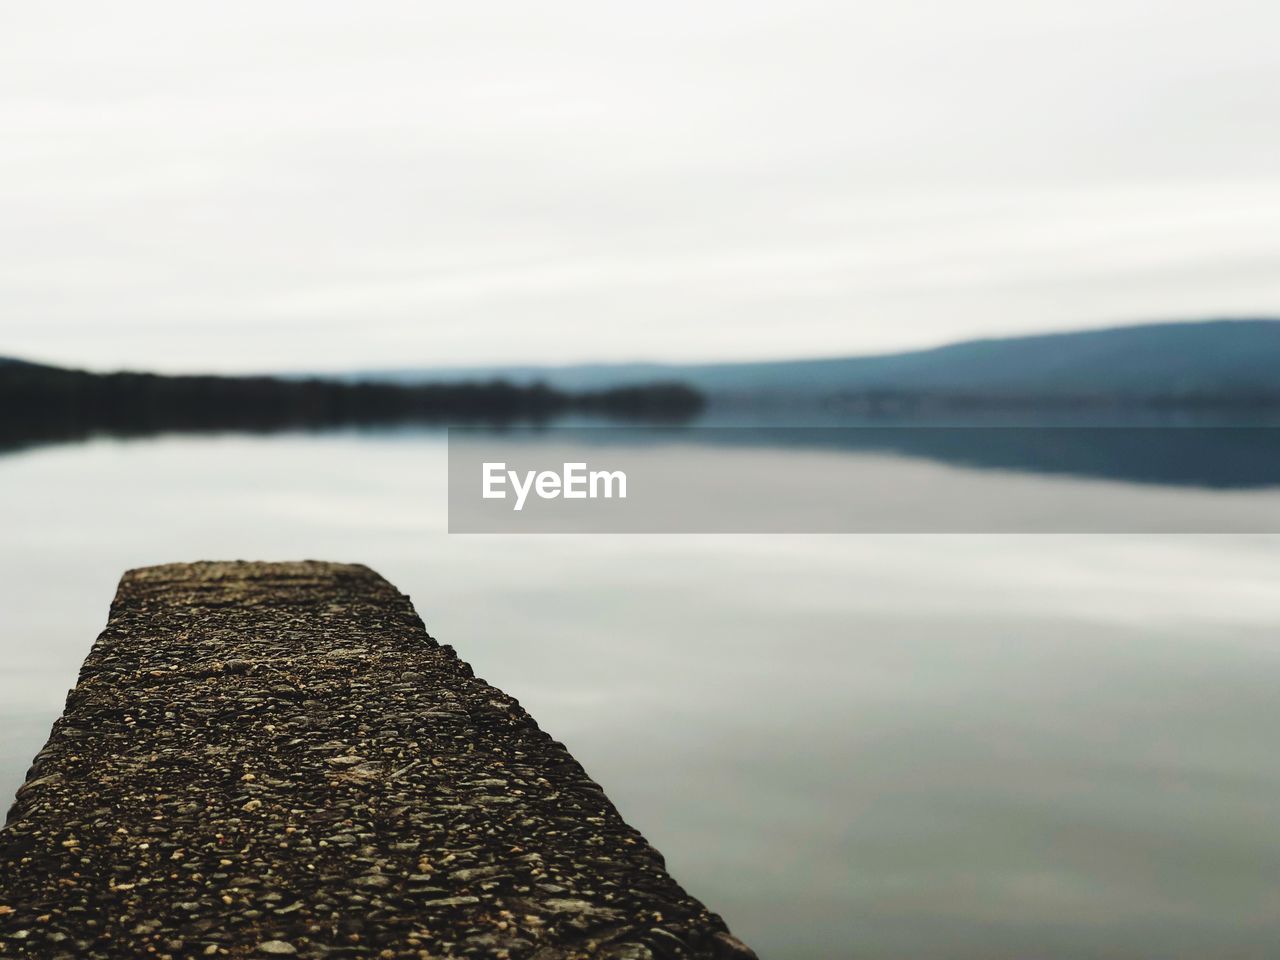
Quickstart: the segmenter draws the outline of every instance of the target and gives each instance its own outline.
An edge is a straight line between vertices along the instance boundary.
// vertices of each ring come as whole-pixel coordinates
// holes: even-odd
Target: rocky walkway
[[[103,631],[0,833],[0,955],[49,958],[220,957],[532,958],[536,960],[754,957],[721,922],[666,874],[662,858],[619,814],[563,746],[542,732],[515,700],[473,676],[471,668],[429,637],[408,598],[366,567],[309,562],[281,564],[207,563],[146,568],[125,574]]]

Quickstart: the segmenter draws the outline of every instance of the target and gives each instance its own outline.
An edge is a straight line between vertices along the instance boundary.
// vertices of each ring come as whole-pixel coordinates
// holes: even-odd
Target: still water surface
[[[0,783],[6,803],[57,715],[125,567],[179,560],[320,558],[368,563],[412,596],[430,631],[521,702],[581,760],[623,812],[665,854],[673,874],[766,958],[1272,958],[1280,948],[1280,603],[1280,537],[1239,535],[941,536],[447,536],[445,438],[441,434],[168,438],[47,447],[0,456]],[[991,487],[1051,481],[981,473]],[[1209,509],[1237,494],[1185,490]],[[902,459],[904,483],[922,465]]]

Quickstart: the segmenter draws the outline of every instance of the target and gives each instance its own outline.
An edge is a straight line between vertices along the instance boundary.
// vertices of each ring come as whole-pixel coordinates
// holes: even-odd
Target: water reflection
[[[455,645],[481,675],[513,694],[586,765],[624,812],[667,856],[672,872],[767,957],[1267,957],[1280,939],[1280,763],[1270,741],[1278,719],[1278,539],[1258,536],[446,537],[444,437],[404,432],[380,435],[164,438],[43,448],[0,459],[0,637],[7,669],[0,676],[0,788],[9,796],[45,735],[105,614],[119,571],[135,564],[224,557],[321,558],[367,562],[412,594],[432,633]],[[1206,503],[1232,494],[1192,489]]]

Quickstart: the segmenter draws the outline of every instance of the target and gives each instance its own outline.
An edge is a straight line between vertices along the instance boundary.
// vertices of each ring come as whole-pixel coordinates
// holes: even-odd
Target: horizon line
[[[1024,341],[1112,331],[1179,326],[1280,323],[1280,311],[1273,313],[1246,314],[1123,322],[1007,334],[994,333],[946,340],[923,346],[862,352],[847,352],[818,355],[762,356],[710,359],[651,359],[601,360],[460,362],[432,365],[427,363],[391,366],[351,366],[320,369],[315,367],[227,370],[171,370],[126,366],[103,367],[80,363],[43,359],[0,352],[0,359],[100,374],[119,373],[155,374],[169,376],[304,377],[320,378],[364,374],[388,374],[424,371],[499,370],[517,368],[552,370],[641,366],[684,368],[691,367],[797,363],[873,359],[931,352],[969,344]]]

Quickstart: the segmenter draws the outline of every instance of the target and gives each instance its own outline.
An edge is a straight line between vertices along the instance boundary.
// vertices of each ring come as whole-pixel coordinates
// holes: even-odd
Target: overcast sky
[[[9,4],[0,12],[0,353],[82,365],[183,370],[321,369],[586,360],[764,358],[880,351],[970,337],[1212,315],[1280,314],[1280,5],[1271,0],[1010,0],[571,3],[255,2]]]

